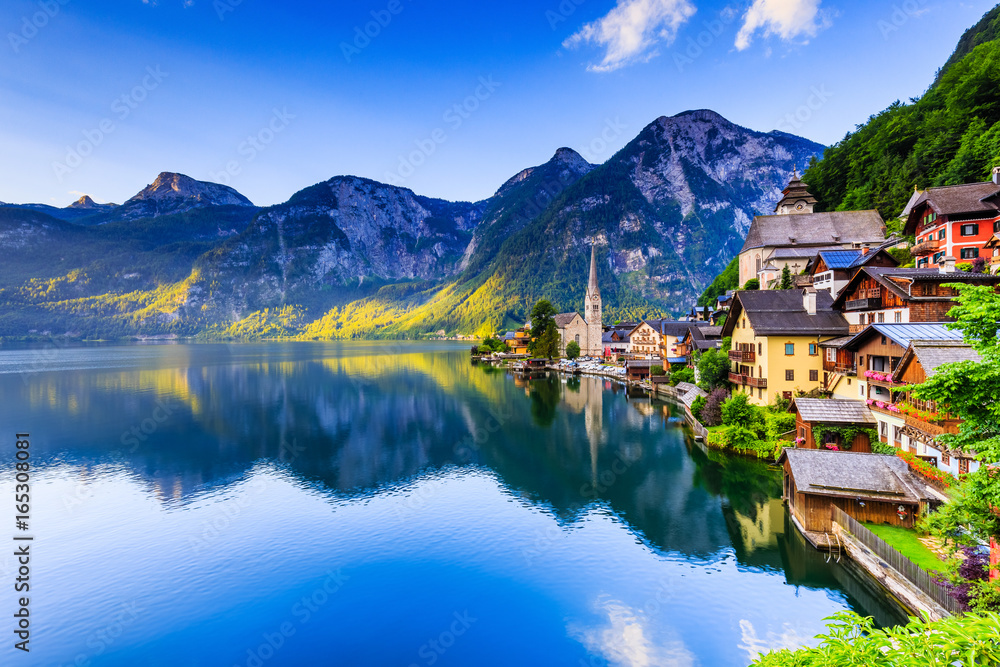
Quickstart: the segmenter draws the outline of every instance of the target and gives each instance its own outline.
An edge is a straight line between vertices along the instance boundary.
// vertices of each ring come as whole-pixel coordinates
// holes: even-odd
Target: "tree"
[[[919,400],[936,401],[945,410],[963,421],[958,433],[939,436],[940,441],[945,447],[977,452],[977,457],[984,465],[974,473],[966,477],[956,498],[933,515],[929,522],[930,528],[939,534],[966,543],[983,536],[1000,537],[1000,474],[988,465],[1000,462],[1000,392],[1000,342],[997,338],[1000,319],[1000,296],[987,286],[948,284],[959,293],[955,300],[959,303],[948,314],[957,320],[947,326],[962,331],[964,340],[981,356],[981,362],[967,361],[940,366],[930,378],[913,390]]]
[[[744,290],[749,291],[760,290],[760,281],[756,278],[750,278],[745,284],[743,288]]]
[[[677,386],[680,382],[693,383],[694,381],[694,372],[686,366],[675,371],[671,371],[669,382],[671,386]]]
[[[579,357],[581,353],[581,349],[579,344],[575,340],[569,342],[566,347],[566,355],[568,359],[573,360]]]
[[[533,308],[531,314],[531,336],[533,340],[529,348],[536,357],[553,358],[559,354],[559,335],[554,318],[556,314],[556,310],[548,300],[542,299]]]
[[[699,385],[705,392],[710,392],[717,387],[727,385],[730,363],[728,359],[728,354],[716,349],[710,349],[703,353],[698,360],[697,364],[699,379]]]
[[[781,290],[788,290],[793,288],[792,278],[790,270],[787,264],[782,269],[781,278],[779,288]]]

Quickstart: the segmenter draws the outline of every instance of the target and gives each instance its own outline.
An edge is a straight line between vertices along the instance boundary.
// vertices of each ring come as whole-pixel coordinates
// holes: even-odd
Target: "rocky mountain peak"
[[[593,167],[579,153],[571,148],[563,147],[557,150],[550,162],[559,162],[571,167],[580,167],[584,168]]]
[[[115,206],[117,204],[97,204],[89,195],[85,195],[71,204],[66,208],[86,210],[97,210]]]
[[[161,172],[153,182],[128,201],[126,205],[134,201],[147,200],[177,200],[184,199],[195,200],[202,205],[222,205],[253,206],[252,202],[234,189],[220,184],[196,180],[183,174],[168,172]]]

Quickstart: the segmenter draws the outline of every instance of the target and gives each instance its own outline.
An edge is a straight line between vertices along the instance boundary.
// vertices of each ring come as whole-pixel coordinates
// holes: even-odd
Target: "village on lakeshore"
[[[897,220],[888,224],[876,210],[816,212],[817,200],[795,173],[772,214],[754,218],[738,258],[738,287],[713,297],[709,305],[693,305],[683,318],[604,323],[594,247],[583,312],[557,313],[547,301],[541,301],[523,328],[499,333],[471,350],[475,358],[508,365],[514,373],[532,374],[551,370],[599,375],[642,386],[681,404],[700,444],[774,461],[784,469],[784,493],[793,524],[814,547],[839,553],[844,550],[861,563],[884,558],[885,543],[865,545],[842,524],[850,519],[858,534],[861,522],[913,530],[920,518],[949,501],[948,488],[981,467],[974,450],[949,448],[945,434],[958,434],[962,421],[944,406],[918,398],[913,390],[947,364],[980,360],[949,314],[956,303],[956,285],[978,285],[1000,290],[1000,166],[988,182],[916,190]],[[935,586],[924,586],[905,573],[875,577],[912,610],[943,618],[957,608]],[[733,403],[759,413],[759,432],[739,439],[748,424],[727,424],[723,407]],[[992,563],[1000,562],[1000,548],[992,540]],[[546,326],[559,335],[545,344]]]

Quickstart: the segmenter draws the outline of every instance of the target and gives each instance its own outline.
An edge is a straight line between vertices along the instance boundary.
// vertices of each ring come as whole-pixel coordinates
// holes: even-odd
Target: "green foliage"
[[[871,441],[871,447],[872,453],[887,455],[896,455],[896,449],[894,445],[886,442],[882,442],[879,438],[876,438]]]
[[[568,343],[566,347],[566,355],[568,359],[573,360],[578,358],[581,354],[581,348],[579,344],[574,340]]]
[[[795,430],[796,419],[794,414],[787,412],[776,412],[766,411],[765,416],[766,430],[765,434],[767,439],[771,441],[775,441],[782,435]]]
[[[925,667],[943,665],[991,665],[1000,663],[1000,615],[993,613],[977,613],[950,617],[930,624],[914,619],[905,626],[878,630],[872,618],[864,618],[853,612],[842,612],[831,617],[827,633],[819,637],[820,645],[816,648],[774,651],[760,657],[753,663],[753,667],[858,667],[876,665],[883,667]]]
[[[692,369],[685,367],[678,370],[672,370],[670,374],[670,378],[669,382],[671,386],[677,386],[680,382],[693,383],[694,381],[694,373]]]
[[[856,425],[815,424],[812,429],[813,436],[817,447],[822,449],[827,439],[826,435],[832,435],[838,444],[833,445],[839,449],[848,451],[852,449],[856,437],[863,434],[867,434],[871,443],[879,440],[878,432],[874,429]]]
[[[750,291],[760,290],[760,283],[759,279],[755,278],[751,278],[743,285],[743,290]]]
[[[650,376],[664,376],[664,367],[657,365],[650,367]]]
[[[730,368],[730,363],[728,359],[728,353],[720,350],[710,349],[701,354],[697,362],[699,385],[704,391],[709,392],[718,387],[728,386],[728,376]]]
[[[697,306],[714,306],[720,296],[724,295],[727,291],[739,289],[739,258],[735,257],[730,263],[712,282],[706,289],[697,302]]]
[[[975,452],[984,464],[1000,463],[1000,380],[1000,340],[996,337],[1000,320],[1000,296],[989,287],[957,284],[950,284],[958,293],[957,304],[948,314],[958,321],[947,326],[963,331],[963,338],[980,354],[981,362],[968,361],[940,366],[926,382],[914,388],[914,393],[918,399],[937,402],[940,408],[963,420],[958,433],[939,436],[940,443],[949,448]],[[953,502],[946,504],[934,515],[932,527],[938,535],[955,538],[959,542],[970,542],[978,536],[1000,536],[1000,517],[990,509],[1000,507],[1000,477],[985,466],[967,476]]]
[[[700,422],[702,422],[702,412],[705,407],[707,402],[707,397],[699,396],[692,401],[691,410],[693,417]]]
[[[787,290],[792,289],[793,285],[791,274],[790,270],[787,264],[783,267],[779,285],[778,289],[783,290]]]
[[[542,299],[536,303],[531,312],[531,336],[533,340],[528,346],[533,355],[551,359],[559,354],[559,335],[554,319],[557,311],[548,300]]]
[[[478,351],[484,354],[488,354],[496,352],[503,352],[507,350],[507,346],[504,341],[494,337],[486,337],[478,347]]]
[[[961,59],[950,64],[931,88],[919,99],[907,104],[897,102],[869,120],[825,152],[822,161],[813,161],[803,178],[826,210],[878,209],[887,221],[901,212],[914,189],[987,180],[993,167],[1000,159],[1000,43],[989,41],[969,50],[964,46],[955,53]]]

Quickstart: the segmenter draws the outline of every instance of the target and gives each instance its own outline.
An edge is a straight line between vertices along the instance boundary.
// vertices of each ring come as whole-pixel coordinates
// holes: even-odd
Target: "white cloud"
[[[603,61],[588,67],[590,71],[604,72],[613,71],[635,62],[644,62],[657,55],[656,47],[659,43],[672,44],[680,27],[696,13],[696,7],[688,0],[618,0],[617,6],[601,19],[586,25],[564,42],[563,47],[572,48],[585,44],[596,44],[606,49]]]
[[[755,32],[762,31],[765,37],[776,35],[785,40],[790,40],[803,35],[813,37],[822,29],[829,26],[829,20],[820,9],[821,0],[755,0],[744,17],[744,22],[736,38],[735,47],[742,51],[749,47]]]

